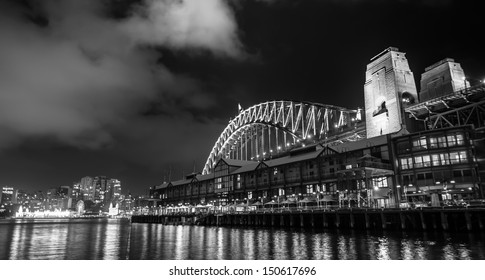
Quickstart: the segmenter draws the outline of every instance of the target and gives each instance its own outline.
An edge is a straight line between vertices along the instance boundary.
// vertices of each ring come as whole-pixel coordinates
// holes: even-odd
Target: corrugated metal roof
[[[379,136],[367,139],[363,139],[358,141],[350,142],[346,142],[330,147],[334,150],[339,153],[362,149],[369,148],[369,149],[374,146],[384,145],[387,144],[387,135],[382,135],[380,136]]]
[[[296,155],[294,156],[288,156],[280,158],[264,161],[265,164],[270,167],[278,166],[294,162],[303,161],[316,158],[325,151],[322,149],[323,150],[319,150],[308,153]]]
[[[221,159],[224,161],[230,166],[239,166],[239,167],[254,163],[254,161],[248,161],[232,159]]]
[[[188,184],[193,181],[191,180],[193,179],[184,179],[180,180],[171,182],[172,186],[177,186],[181,185]]]
[[[214,173],[210,173],[210,174],[201,175],[197,175],[196,178],[198,181],[202,181],[214,178]]]
[[[249,164],[248,164],[237,169],[230,173],[233,174],[239,174],[256,170],[257,167],[261,164],[263,164],[260,162],[253,162]]]

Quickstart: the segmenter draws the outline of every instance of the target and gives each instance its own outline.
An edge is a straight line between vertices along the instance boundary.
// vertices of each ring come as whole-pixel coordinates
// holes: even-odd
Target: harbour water
[[[399,259],[441,260],[446,259],[470,259],[481,260],[485,259],[485,234],[480,233],[375,231],[349,230],[326,230],[234,227],[179,226],[155,224],[131,224],[128,220],[118,219],[13,219],[0,221],[0,259],[25,260],[29,259],[58,260],[70,259],[79,260],[109,260],[128,259],[155,260],[159,259],[170,260],[271,260],[275,259],[290,260]]]

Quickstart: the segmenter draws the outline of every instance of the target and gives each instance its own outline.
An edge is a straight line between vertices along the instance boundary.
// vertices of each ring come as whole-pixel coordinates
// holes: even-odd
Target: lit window
[[[422,149],[427,149],[427,146],[426,137],[422,137],[418,139],[413,141],[413,147],[419,150]]]
[[[401,160],[401,167],[403,170],[408,169],[409,169],[408,163],[406,158],[402,159]]]
[[[433,154],[432,156],[431,154],[432,161],[432,165],[434,166],[438,166],[440,165],[440,161],[439,154]]]
[[[454,146],[458,143],[456,143],[456,139],[454,135],[448,135],[447,138],[448,142],[448,146]]]
[[[438,145],[441,148],[447,147],[446,140],[447,139],[443,136],[441,137],[437,137]]]
[[[221,178],[216,178],[216,187],[217,189],[221,189],[222,187],[222,178],[220,177]]]
[[[378,178],[373,178],[373,186],[379,188],[383,188],[388,187],[388,185],[387,178],[385,177],[380,177]]]
[[[285,195],[285,190],[283,188],[279,188],[278,192],[279,190],[279,196]]]
[[[306,188],[306,193],[309,194],[313,193],[313,185],[307,185]]]
[[[457,145],[464,145],[464,138],[463,134],[458,134],[456,135]]]
[[[459,156],[458,154],[461,163],[465,163],[468,162],[467,154],[466,151],[463,151],[459,152]]]
[[[449,163],[449,155],[446,153],[442,154],[440,154],[441,164],[442,165],[448,165]]]
[[[457,152],[454,152],[450,153],[450,160],[451,164],[456,164],[460,162],[459,157]]]
[[[415,168],[419,168],[423,167],[422,157],[420,156],[416,156],[418,157],[414,157],[415,164],[414,166]]]
[[[423,166],[426,167],[430,167],[431,165],[430,156],[428,155],[424,155],[423,158]]]

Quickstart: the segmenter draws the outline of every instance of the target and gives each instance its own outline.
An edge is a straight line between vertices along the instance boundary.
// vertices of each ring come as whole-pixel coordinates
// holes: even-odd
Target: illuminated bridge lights
[[[309,143],[327,143],[337,137],[342,140],[342,136],[349,138],[361,139],[356,126],[362,122],[361,110],[352,110],[341,107],[308,102],[286,101],[270,101],[255,105],[245,110],[241,110],[238,116],[231,120],[219,137],[214,145],[204,166],[203,174],[209,174],[219,158],[228,158],[240,160],[253,160],[266,159],[282,153],[295,146],[303,146]]]

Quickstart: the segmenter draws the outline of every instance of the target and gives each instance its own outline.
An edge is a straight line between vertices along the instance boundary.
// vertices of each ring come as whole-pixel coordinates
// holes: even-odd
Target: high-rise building
[[[110,179],[108,184],[110,192],[110,198],[109,196],[110,201],[117,201],[120,199],[121,191],[121,182],[117,179]]]
[[[105,176],[95,176],[94,179],[93,183],[94,189],[94,199],[93,201],[98,204],[99,203],[103,203],[104,201],[105,191],[106,193],[108,182],[108,178]]]
[[[406,127],[405,114],[401,107],[401,100],[404,106],[413,104],[418,102],[417,92],[413,74],[410,69],[405,54],[396,48],[390,47],[371,59],[371,61],[367,66],[366,77],[366,81],[364,86],[367,136],[369,138],[397,132]]]
[[[83,200],[89,200],[94,201],[95,190],[94,185],[94,180],[92,177],[86,176],[82,178],[81,177],[80,186],[80,190],[82,197]]]
[[[6,186],[2,188],[0,201],[0,205],[6,206],[11,205],[16,202],[16,197],[14,197],[16,193],[13,187],[10,187]]]

